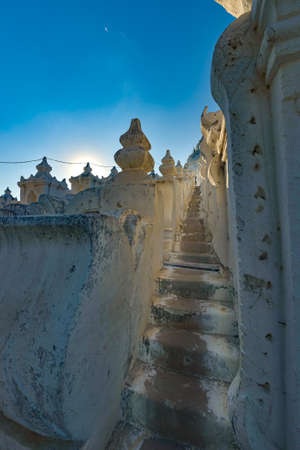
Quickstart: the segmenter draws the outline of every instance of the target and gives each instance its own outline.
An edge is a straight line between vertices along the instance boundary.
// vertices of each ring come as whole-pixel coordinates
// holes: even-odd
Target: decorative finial
[[[15,203],[17,202],[17,198],[15,198],[11,195],[11,191],[8,186],[4,191],[4,195],[0,196],[0,207],[4,206],[2,205],[7,205],[11,203]]]
[[[169,177],[176,176],[176,171],[175,162],[171,154],[170,150],[167,150],[165,155],[164,158],[163,157],[161,161],[162,163],[159,168],[160,171],[164,177]]]
[[[118,171],[116,167],[114,165],[112,169],[111,168],[110,176],[116,176],[118,173]]]
[[[88,161],[86,165],[84,168],[84,175],[88,175],[91,174],[92,170],[91,166],[90,168],[90,164]]]
[[[183,175],[183,168],[179,159],[176,166],[177,174],[177,176],[180,177],[184,176]]]
[[[50,173],[52,171],[52,167],[48,164],[47,160],[48,159],[44,156],[41,163],[36,166],[38,172],[46,172]]]
[[[146,173],[150,172],[154,166],[154,161],[149,151],[151,149],[151,145],[141,128],[141,124],[139,119],[132,119],[130,127],[128,131],[120,137],[120,143],[122,144],[123,148],[116,152],[114,156],[116,162],[123,171],[140,171]]]
[[[129,148],[137,146],[137,147],[141,147],[148,151],[151,149],[151,145],[149,141],[143,132],[141,127],[141,123],[139,119],[137,118],[131,120],[131,124],[129,130],[120,137],[120,142],[124,148]]]

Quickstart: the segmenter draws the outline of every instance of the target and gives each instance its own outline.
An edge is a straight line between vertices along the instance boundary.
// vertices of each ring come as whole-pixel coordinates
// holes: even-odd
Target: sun
[[[73,153],[69,160],[71,162],[75,164],[69,164],[67,169],[68,177],[69,178],[72,176],[77,176],[83,172],[85,165],[89,162],[92,169],[92,173],[100,177],[106,177],[109,175],[111,168],[109,167],[99,167],[100,164],[104,166],[108,164],[104,163],[96,152],[89,151],[85,152],[86,151],[80,151],[82,152]]]

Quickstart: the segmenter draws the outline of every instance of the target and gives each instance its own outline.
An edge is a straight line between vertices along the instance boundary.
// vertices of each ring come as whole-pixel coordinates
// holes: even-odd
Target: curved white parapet
[[[147,295],[147,283],[151,285],[151,277],[139,269],[145,262],[149,232],[137,214],[129,211],[121,210],[104,215],[5,217],[0,218],[0,410],[8,418],[44,436],[86,441],[97,427],[101,431],[105,442],[118,419],[121,388],[131,357],[147,305],[142,301]],[[143,299],[137,294],[142,291],[137,283],[144,283]]]

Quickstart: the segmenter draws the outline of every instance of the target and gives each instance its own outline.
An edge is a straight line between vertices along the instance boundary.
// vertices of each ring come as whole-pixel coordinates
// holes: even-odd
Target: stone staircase
[[[113,442],[109,446],[109,450],[173,450],[178,449],[231,450],[236,448],[227,409],[227,394],[229,385],[237,371],[238,363],[237,328],[232,300],[232,287],[230,281],[220,270],[220,266],[210,243],[211,237],[200,220],[199,213],[200,191],[195,188],[183,229],[181,241],[170,255],[156,281],[156,293],[153,299],[151,319],[140,346],[139,358],[128,377],[123,394],[123,408],[126,424],[115,434]]]

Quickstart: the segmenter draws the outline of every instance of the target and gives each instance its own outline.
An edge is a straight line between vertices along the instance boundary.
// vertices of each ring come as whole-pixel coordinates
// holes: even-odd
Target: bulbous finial
[[[176,171],[175,162],[171,154],[170,150],[167,150],[165,155],[162,159],[161,161],[162,163],[159,168],[160,171],[164,177],[169,177],[176,176]]]
[[[183,168],[179,159],[176,166],[177,174],[177,176],[180,177],[184,176],[183,175]]]
[[[8,186],[5,191],[5,195],[8,196],[12,195],[11,194],[11,191]]]
[[[143,132],[141,127],[141,123],[139,119],[137,118],[136,118],[131,120],[131,122],[129,130],[120,137],[120,142],[124,148],[134,147],[136,146],[141,147],[148,151],[151,149],[151,145],[149,141]]]
[[[129,130],[120,137],[120,143],[124,146],[114,156],[116,162],[123,171],[128,171],[132,170],[139,171],[146,173],[150,172],[154,166],[154,161],[149,151],[151,149],[151,145],[141,128],[141,124],[139,119],[132,119]]]

